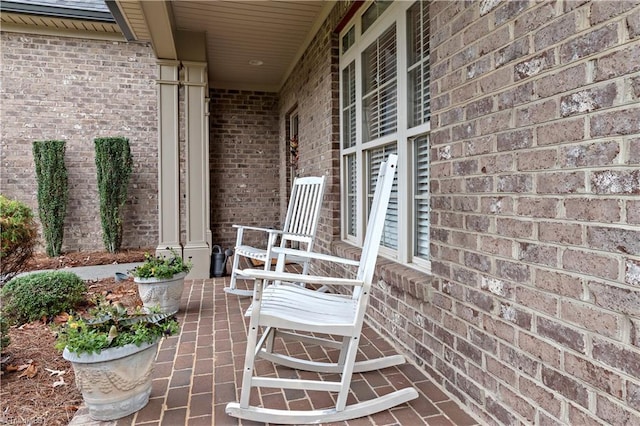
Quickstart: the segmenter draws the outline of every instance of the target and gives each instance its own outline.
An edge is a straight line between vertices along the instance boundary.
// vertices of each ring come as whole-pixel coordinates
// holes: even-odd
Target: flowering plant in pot
[[[171,255],[169,256],[153,256],[147,253],[144,262],[129,272],[133,277],[138,286],[138,291],[143,303],[144,309],[148,312],[155,307],[159,307],[160,312],[165,313],[176,313],[179,309],[179,305],[184,286],[184,279],[191,268],[192,264],[190,260],[185,260],[173,249],[167,248]]]
[[[151,389],[151,378],[159,341],[163,337],[179,332],[179,325],[172,315],[157,313],[144,314],[138,309],[130,314],[121,303],[110,304],[103,302],[90,311],[87,317],[71,315],[58,331],[56,348],[63,351],[63,357],[72,363],[75,374],[76,385],[82,393],[84,401],[89,410],[89,415],[95,420],[112,420],[124,417],[143,408],[148,402]]]

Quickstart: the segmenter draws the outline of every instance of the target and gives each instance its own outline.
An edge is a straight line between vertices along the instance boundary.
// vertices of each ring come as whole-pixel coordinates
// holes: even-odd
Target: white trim
[[[430,263],[427,259],[413,258],[415,249],[415,218],[413,197],[415,173],[413,161],[414,157],[412,142],[413,137],[430,132],[431,127],[429,122],[409,128],[408,59],[407,12],[416,2],[396,1],[368,28],[365,34],[361,34],[361,17],[366,8],[361,8],[339,34],[340,59],[339,64],[340,88],[340,115],[341,197],[343,209],[341,216],[343,240],[360,246],[365,227],[367,166],[366,151],[395,143],[399,158],[398,171],[398,197],[397,250],[381,247],[380,254],[419,270],[430,272]],[[396,97],[397,131],[363,143],[363,122],[362,53],[392,26],[395,26],[396,48]],[[355,62],[356,88],[356,146],[344,148],[343,84],[343,71],[351,62]],[[346,159],[348,155],[355,155],[357,162],[356,167],[358,171],[357,206],[358,234],[355,238],[347,234],[346,184],[347,180]],[[347,51],[343,53],[342,42],[345,35],[353,26],[355,30],[355,41]]]

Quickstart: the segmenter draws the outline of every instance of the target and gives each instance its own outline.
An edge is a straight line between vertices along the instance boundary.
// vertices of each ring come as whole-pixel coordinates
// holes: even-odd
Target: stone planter
[[[161,312],[170,314],[175,313],[179,310],[180,301],[184,287],[184,280],[187,274],[185,271],[170,278],[163,279],[153,278],[141,278],[135,277],[133,281],[137,283],[139,295],[143,302],[144,309],[147,313],[151,307],[158,306]]]
[[[103,350],[98,354],[78,354],[70,352],[65,348],[62,356],[73,364],[75,375],[76,385],[81,392],[91,418],[95,420],[113,420],[125,417],[143,408],[148,402],[152,384],[152,372],[159,342],[148,344],[143,344],[139,347],[133,344]]]

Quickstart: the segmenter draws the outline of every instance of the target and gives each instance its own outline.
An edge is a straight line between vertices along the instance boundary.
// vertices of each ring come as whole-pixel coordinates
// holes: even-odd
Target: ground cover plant
[[[70,363],[63,359],[59,351],[55,348],[56,336],[51,327],[52,323],[63,324],[69,317],[63,314],[46,323],[40,320],[9,328],[7,335],[11,340],[8,346],[2,351],[2,375],[0,379],[0,424],[23,424],[61,426],[69,423],[82,401],[81,393],[75,388],[75,378]],[[66,253],[56,258],[50,258],[44,254],[38,254],[27,263],[27,270],[62,269],[73,266],[86,266],[100,264],[140,262],[150,249],[141,250],[125,250],[115,253],[101,252],[88,252]],[[142,306],[142,302],[139,298],[136,286],[131,278],[117,283],[113,277],[93,282],[87,281],[87,301],[98,296],[114,302],[119,302],[128,307]],[[84,309],[89,309],[91,305],[87,302]]]

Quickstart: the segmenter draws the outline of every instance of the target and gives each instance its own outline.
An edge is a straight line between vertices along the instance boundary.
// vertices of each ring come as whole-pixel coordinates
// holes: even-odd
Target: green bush
[[[84,281],[74,273],[63,271],[49,271],[25,275],[15,278],[6,284],[0,292],[3,302],[3,315],[12,323],[20,324],[36,320],[44,317],[48,318],[72,309],[83,300],[87,289]]]
[[[0,353],[4,353],[6,349],[10,344],[9,329],[9,324],[3,316],[0,316]]]
[[[48,256],[53,257],[60,256],[64,231],[64,225],[68,196],[68,177],[66,167],[64,163],[65,149],[65,141],[57,140],[48,140],[46,141],[34,141],[33,146],[33,154],[35,163],[38,188],[37,192],[38,198],[39,215],[46,244],[46,252]]]
[[[95,138],[97,177],[100,200],[100,210],[104,244],[107,251],[113,253],[120,249],[122,240],[122,223],[121,212],[127,198],[127,191],[133,162],[128,139],[121,137]]]
[[[28,261],[31,257],[36,243],[37,231],[37,226],[34,220],[32,210],[22,202],[12,200],[0,195],[0,284],[4,284],[19,273],[25,270]]]

